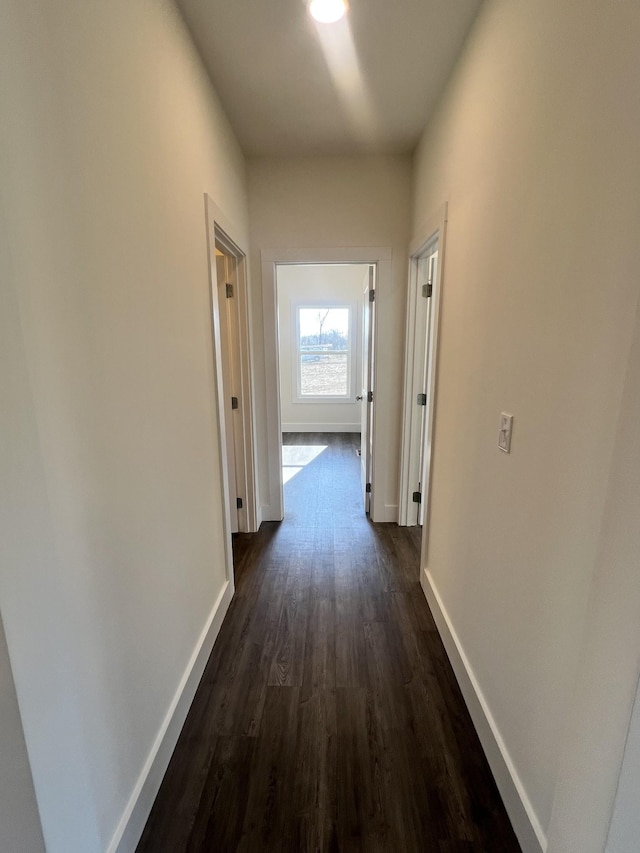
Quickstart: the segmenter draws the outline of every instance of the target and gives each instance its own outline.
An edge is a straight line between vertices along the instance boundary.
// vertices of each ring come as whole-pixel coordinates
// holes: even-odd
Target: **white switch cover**
[[[500,424],[498,442],[498,448],[505,453],[510,453],[513,419],[513,415],[503,412],[500,416]]]

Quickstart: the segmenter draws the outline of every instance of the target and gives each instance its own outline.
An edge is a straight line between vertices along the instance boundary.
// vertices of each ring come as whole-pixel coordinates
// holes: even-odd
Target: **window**
[[[352,310],[350,306],[307,306],[296,308],[296,334],[295,339],[296,351],[297,395],[299,400],[351,399],[352,342],[351,326]]]

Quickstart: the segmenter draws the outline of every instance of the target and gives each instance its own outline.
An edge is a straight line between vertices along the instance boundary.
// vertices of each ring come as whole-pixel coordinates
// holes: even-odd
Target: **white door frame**
[[[232,397],[238,394],[235,380],[239,373],[239,367],[237,319],[237,299],[227,297],[227,285],[234,287],[236,280],[235,268],[236,262],[235,255],[231,255],[219,247],[219,242],[216,238],[215,245],[216,279],[218,304],[221,357],[224,393],[223,405],[225,420],[229,499],[229,510],[232,533],[247,529],[239,526],[239,511],[235,497],[241,494],[238,488],[237,480],[242,481],[242,473],[239,469],[243,459],[236,460],[236,447],[242,447],[242,438],[239,432],[241,428],[237,412],[229,403]]]
[[[278,319],[276,266],[288,264],[328,264],[355,263],[376,265],[376,287],[391,288],[391,268],[392,250],[388,247],[351,247],[330,249],[316,248],[262,250],[261,255],[267,418],[267,438],[268,504],[262,507],[263,520],[280,521],[284,516],[284,506],[282,476],[282,440],[277,319]],[[374,435],[374,447],[370,517],[372,521],[385,521],[384,516],[378,517],[376,508],[380,507],[379,514],[384,512],[384,497],[382,481],[383,465],[375,460],[383,458],[384,447],[378,450],[375,443],[378,432],[375,428],[376,401],[374,396],[372,411]],[[373,329],[375,348],[379,345],[378,336]],[[380,493],[376,502],[376,482]],[[374,356],[374,371],[379,360]]]
[[[361,440],[360,444],[361,464],[361,484],[363,495],[363,501],[366,513],[371,518],[371,505],[372,491],[367,491],[367,485],[372,483],[372,461],[373,455],[372,448],[375,437],[373,431],[372,409],[373,403],[369,401],[369,391],[373,392],[375,402],[375,304],[376,269],[373,265],[369,265],[365,278],[363,293],[363,303],[362,316],[360,320],[362,329],[361,352],[361,365],[360,374],[361,384],[359,397],[361,406]],[[371,302],[372,291],[375,297]]]
[[[424,475],[422,485],[423,520],[422,551],[426,553],[428,538],[431,480],[437,383],[437,370],[439,323],[442,293],[447,218],[447,206],[446,201],[437,212],[420,230],[410,245],[407,305],[402,445],[399,508],[399,525],[416,524],[415,505],[412,500],[413,484],[413,472],[420,467],[420,436],[416,434],[417,426],[413,417],[417,394],[427,391],[427,410],[424,455]],[[420,347],[416,345],[421,322],[427,313],[412,309],[421,297],[419,288],[418,271],[419,260],[436,245],[438,249],[438,262],[430,302],[428,339],[426,389],[424,385],[424,362],[418,364]]]
[[[210,283],[210,308],[217,422],[219,437],[219,455],[222,484],[223,509],[225,536],[225,554],[228,580],[233,580],[233,564],[231,542],[230,501],[236,499],[236,495],[229,495],[229,486],[225,413],[226,400],[224,394],[220,329],[221,319],[218,298],[218,287],[215,254],[216,244],[225,252],[236,259],[236,275],[239,365],[239,385],[240,421],[238,433],[242,438],[240,447],[242,480],[239,486],[246,496],[246,532],[254,532],[258,530],[260,522],[257,500],[256,443],[255,414],[253,387],[253,367],[250,331],[251,323],[247,279],[247,250],[238,236],[238,229],[226,219],[225,215],[209,196],[204,193],[208,264]]]
[[[234,394],[238,399],[238,408],[233,414],[237,493],[243,501],[243,507],[238,510],[239,532],[257,532],[258,526],[257,490],[255,483],[255,435],[252,384],[253,379],[251,355],[249,311],[245,253],[232,241],[226,232],[216,222],[214,232],[216,247],[235,260],[235,274],[232,281],[233,297],[227,300],[228,335],[233,347],[233,353],[230,357],[234,384]],[[226,399],[226,406],[232,402]]]

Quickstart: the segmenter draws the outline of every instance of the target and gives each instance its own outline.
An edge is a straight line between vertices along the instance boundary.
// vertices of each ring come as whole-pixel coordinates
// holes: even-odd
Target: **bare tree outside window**
[[[318,315],[318,324],[319,328],[318,337],[318,341],[319,345],[322,345],[322,330],[324,323],[329,315],[330,309],[328,309],[322,314],[319,310]]]

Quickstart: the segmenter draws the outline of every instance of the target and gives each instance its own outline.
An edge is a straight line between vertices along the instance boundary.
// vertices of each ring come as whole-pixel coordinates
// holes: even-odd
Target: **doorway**
[[[316,458],[316,449],[341,435],[350,436],[348,442],[362,459],[362,508],[366,513],[370,510],[372,438],[373,419],[370,415],[373,396],[373,335],[375,324],[369,321],[372,305],[369,294],[374,294],[375,265],[348,263],[298,264],[276,264],[276,273],[280,419],[282,434],[282,475],[286,512],[289,492],[287,481]]]
[[[237,233],[211,199],[205,194],[205,211],[207,230],[210,280],[212,341],[221,473],[227,571],[228,579],[233,580],[233,565],[231,539],[232,533],[257,531],[256,456],[252,377],[252,359],[249,329],[249,316],[246,269],[246,253],[231,235]]]
[[[399,524],[405,526],[419,525],[423,531],[423,554],[426,548],[435,415],[439,315],[442,289],[442,266],[446,221],[446,204],[434,220],[433,228],[415,242],[409,258],[405,368],[404,419],[403,430]]]
[[[299,399],[289,409],[281,404],[281,387],[286,385],[300,398],[307,396],[312,376],[322,362],[342,363],[341,386],[327,387],[325,396],[333,398],[332,402],[336,403],[340,394],[351,411],[345,428],[364,435],[360,448],[363,514],[367,509],[373,521],[387,520],[383,517],[377,517],[376,486],[380,474],[377,459],[376,408],[374,386],[376,373],[375,290],[384,282],[387,287],[391,277],[391,249],[368,249],[284,250],[262,252],[263,308],[265,347],[265,369],[267,385],[268,503],[261,508],[263,520],[281,520],[284,516],[282,426],[305,423],[302,413],[304,404],[322,405],[311,400]],[[323,268],[360,266],[360,280],[356,302],[360,307],[351,313],[350,324],[360,324],[360,344],[349,352],[325,349],[329,343],[316,329],[315,348],[311,333],[300,335],[301,324],[314,317],[317,324],[324,322],[322,333],[324,337],[329,315],[324,317],[326,310],[345,307],[332,304],[326,292],[321,303],[297,307],[311,309],[314,314],[289,313],[289,326],[299,337],[291,349],[293,366],[283,368],[281,364],[282,350],[280,339],[282,330],[280,299],[283,280],[288,278],[290,267],[305,267]],[[337,315],[333,315],[335,330],[339,332],[340,322]],[[314,428],[327,423],[317,416]],[[345,364],[349,375],[344,378]],[[381,509],[384,513],[384,502],[380,500]],[[366,344],[363,334],[366,327]]]
[[[355,399],[360,403],[361,411],[360,455],[361,459],[361,487],[366,514],[371,517],[371,506],[373,471],[374,428],[373,409],[375,374],[375,307],[376,265],[369,265],[365,272],[362,305],[363,330],[361,343],[362,349],[361,385],[360,393]]]

